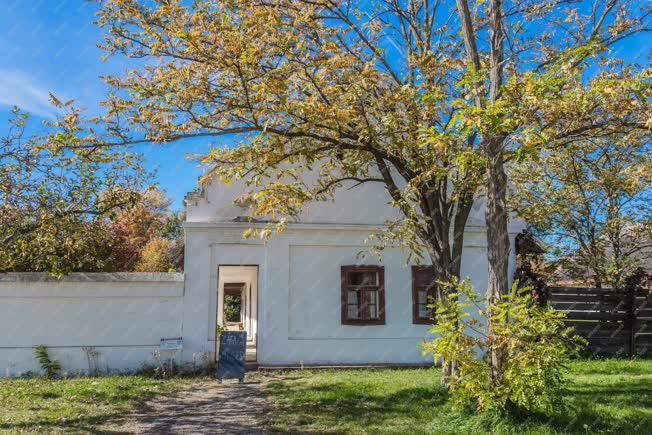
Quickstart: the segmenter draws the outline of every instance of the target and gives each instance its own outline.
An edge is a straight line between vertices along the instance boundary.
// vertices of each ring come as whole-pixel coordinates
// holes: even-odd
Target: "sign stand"
[[[220,339],[216,377],[218,383],[221,383],[223,379],[238,379],[241,384],[244,380],[246,348],[246,331],[223,331],[220,335]]]

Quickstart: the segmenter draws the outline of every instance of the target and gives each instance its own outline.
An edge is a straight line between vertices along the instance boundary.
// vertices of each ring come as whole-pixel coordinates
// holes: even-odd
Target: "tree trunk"
[[[488,253],[488,284],[486,299],[488,309],[500,300],[501,296],[508,293],[508,276],[509,238],[507,228],[506,189],[507,183],[502,152],[502,140],[494,140],[489,143],[487,149],[489,161],[487,175],[487,194],[486,217]],[[490,378],[494,384],[500,383],[505,359],[505,352],[503,348],[496,346],[490,346]],[[489,324],[490,341],[492,339],[491,324]]]
[[[454,205],[454,212],[452,234],[453,234],[452,247],[450,241],[450,229],[448,225],[439,232],[439,239],[437,243],[431,242],[430,256],[435,272],[435,279],[444,282],[448,282],[453,278],[460,279],[461,261],[464,239],[464,232],[470,211],[473,205],[473,194],[464,194]],[[455,361],[442,361],[441,386],[448,387],[450,377],[457,375],[458,369],[457,365]],[[437,298],[445,297],[440,288],[437,292]],[[434,246],[439,245],[440,249],[436,250]]]
[[[508,220],[506,202],[507,179],[504,167],[503,148],[505,137],[500,135],[489,138],[486,144],[485,149],[488,164],[487,173],[487,198],[486,215],[488,254],[488,271],[487,310],[491,314],[491,307],[500,300],[501,296],[508,292],[508,276],[509,238],[507,228]],[[490,59],[490,75],[489,100],[493,105],[499,97],[503,79],[504,56],[503,45],[504,38],[502,23],[502,0],[491,0],[489,13]],[[506,351],[502,343],[497,343],[491,320],[488,318],[490,349],[490,378],[493,385],[501,384],[504,363],[506,358]]]
[[[463,251],[464,238],[464,234],[469,215],[474,202],[474,195],[471,193],[466,193],[457,201],[453,222],[453,233],[452,260],[451,275],[460,279],[461,271],[461,263]]]
[[[432,252],[432,247],[431,249],[430,256],[434,271],[434,277],[436,281],[449,282],[453,276],[451,273],[451,268],[453,264],[450,257],[450,253],[440,252]],[[450,377],[456,375],[456,365],[454,361],[449,361],[442,359],[441,362],[441,374],[440,381],[442,386],[448,388]],[[442,289],[438,286],[436,293],[436,298],[439,299],[446,297]]]

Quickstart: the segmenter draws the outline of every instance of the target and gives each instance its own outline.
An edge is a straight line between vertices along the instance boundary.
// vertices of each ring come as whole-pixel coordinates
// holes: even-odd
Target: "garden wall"
[[[182,337],[182,327],[184,281],[183,274],[157,273],[74,273],[58,280],[48,274],[34,273],[11,273],[0,275],[0,376],[15,376],[41,370],[33,355],[33,347],[41,344],[47,346],[51,357],[60,361],[63,373],[78,374],[98,374],[137,370],[146,365],[157,365],[156,352],[159,348],[161,338]],[[160,351],[164,360],[181,358],[181,350]]]

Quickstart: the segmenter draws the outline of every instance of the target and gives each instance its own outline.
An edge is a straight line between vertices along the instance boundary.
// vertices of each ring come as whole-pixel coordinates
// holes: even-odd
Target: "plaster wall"
[[[157,364],[153,352],[158,350],[161,338],[180,337],[182,329],[182,312],[184,287],[183,274],[72,274],[61,280],[54,279],[45,274],[16,273],[0,275],[0,376],[15,376],[31,372],[38,373],[40,368],[33,355],[33,347],[40,344],[48,346],[50,357],[60,361],[63,372],[72,374],[107,373],[138,370],[144,366]],[[180,359],[181,351],[162,351],[163,359]]]

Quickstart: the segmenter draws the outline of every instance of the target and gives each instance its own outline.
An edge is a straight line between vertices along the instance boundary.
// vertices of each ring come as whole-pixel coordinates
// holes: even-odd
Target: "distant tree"
[[[117,211],[127,208],[137,200],[138,194],[133,189],[140,185],[144,176],[137,156],[113,148],[91,147],[76,148],[71,146],[74,136],[60,133],[50,127],[41,135],[26,134],[28,115],[15,108],[8,133],[0,141],[0,272],[17,271],[44,271],[59,275],[74,271],[94,271],[103,269],[110,254],[110,234],[104,219]],[[67,104],[59,102],[54,96],[52,101],[71,116],[75,116]]]
[[[172,268],[177,271],[184,271],[185,251],[185,240],[184,236],[183,223],[186,219],[186,212],[171,212],[168,215],[163,225],[161,232],[162,237],[170,241],[168,252],[168,257],[171,267]]]
[[[240,322],[241,318],[241,304],[242,306],[241,296],[231,295],[224,295],[224,316],[226,322]]]
[[[160,233],[163,238],[173,241],[177,240],[183,237],[183,227],[182,225],[186,218],[185,212],[170,212],[166,217],[163,223]]]
[[[170,247],[168,251],[168,258],[173,269],[180,272],[184,270],[185,262],[185,240],[183,237],[179,237],[179,238],[171,242]]]
[[[632,134],[588,139],[545,150],[540,159],[515,167],[513,172],[515,184],[514,204],[519,213],[548,241],[550,254],[572,278],[591,279],[596,286],[608,284],[620,289],[629,275],[652,255],[652,144],[652,134]]]
[[[138,272],[168,272],[172,267],[169,258],[169,251],[171,247],[171,242],[164,238],[153,238],[145,245],[140,253],[138,262],[133,269]]]
[[[118,271],[133,271],[141,261],[141,257],[145,248],[151,241],[160,239],[162,231],[166,222],[170,199],[165,197],[164,193],[153,187],[151,187],[142,193],[138,202],[131,207],[120,212],[112,219],[109,225],[112,238],[111,255],[108,262],[108,269]],[[151,245],[148,255],[152,255],[151,251],[155,246],[162,247],[161,243]],[[167,259],[169,243],[165,247],[164,254]]]

